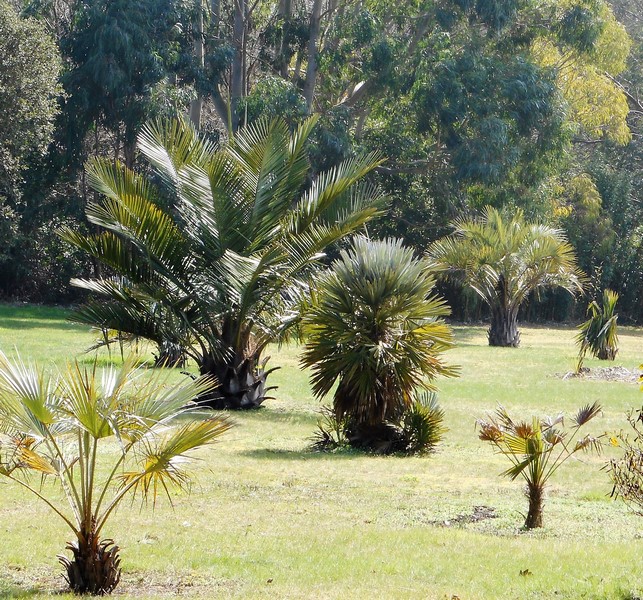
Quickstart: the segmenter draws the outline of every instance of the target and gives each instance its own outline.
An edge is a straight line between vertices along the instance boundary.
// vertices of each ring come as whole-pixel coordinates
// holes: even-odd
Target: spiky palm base
[[[214,392],[203,398],[198,402],[203,406],[219,410],[230,409],[234,410],[259,408],[267,398],[271,398],[265,394],[276,387],[267,387],[266,383],[268,375],[273,372],[276,368],[266,370],[265,366],[268,358],[264,359],[258,366],[256,358],[245,358],[236,366],[225,363],[213,361],[208,361],[201,366],[201,374],[211,375],[219,382],[219,386]]]
[[[103,595],[112,592],[119,583],[121,574],[120,564],[119,547],[110,539],[101,540],[93,531],[86,534],[79,532],[77,541],[68,543],[66,548],[72,552],[73,556],[71,560],[62,555],[58,556],[60,563],[66,568],[66,579],[72,591],[77,594]]]

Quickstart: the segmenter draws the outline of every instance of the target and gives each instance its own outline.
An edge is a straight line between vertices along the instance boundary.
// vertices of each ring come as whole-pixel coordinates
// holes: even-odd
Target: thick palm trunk
[[[266,383],[268,375],[277,368],[265,369],[269,356],[261,361],[259,355],[253,355],[249,357],[237,357],[229,361],[218,360],[211,356],[205,357],[200,367],[200,374],[214,376],[220,385],[215,392],[199,401],[201,405],[220,410],[227,409],[251,409],[258,408],[268,398],[267,393],[276,387],[268,387]]]
[[[111,539],[101,540],[92,527],[92,531],[78,531],[77,540],[68,544],[66,548],[72,552],[73,556],[71,560],[64,556],[58,556],[59,560],[66,570],[66,578],[71,590],[77,594],[105,595],[113,591],[118,584],[121,576],[119,549]]]
[[[489,346],[512,347],[518,347],[520,343],[520,335],[517,324],[517,310],[512,309],[502,306],[492,306],[491,317],[491,325],[488,331]]]
[[[536,485],[528,484],[526,492],[529,502],[529,508],[525,523],[525,528],[528,529],[538,528],[543,526],[543,518],[544,490],[542,486]]]

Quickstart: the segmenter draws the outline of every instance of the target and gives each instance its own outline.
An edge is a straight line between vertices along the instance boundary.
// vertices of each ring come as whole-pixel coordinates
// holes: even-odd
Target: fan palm
[[[317,120],[313,116],[291,135],[284,121],[261,122],[238,132],[230,142],[216,148],[182,120],[148,125],[139,137],[139,146],[172,198],[172,207],[165,211],[156,201],[157,194],[150,180],[110,161],[98,160],[88,163],[88,180],[104,199],[87,207],[87,219],[105,230],[92,236],[65,230],[63,236],[108,267],[113,276],[72,282],[101,296],[75,313],[74,320],[103,329],[114,329],[181,349],[198,363],[201,373],[214,375],[221,387],[207,400],[214,408],[246,408],[258,406],[265,399],[267,373],[262,355],[266,345],[284,333],[294,320],[293,302],[306,287],[308,273],[322,256],[324,248],[360,227],[381,211],[383,198],[376,188],[362,180],[379,162],[374,155],[352,158],[312,179],[305,144]]]
[[[167,491],[170,484],[185,488],[190,481],[185,467],[189,452],[211,443],[231,426],[224,418],[182,420],[174,427],[177,418],[189,411],[193,399],[214,387],[210,378],[200,378],[181,385],[165,386],[159,375],[137,382],[137,371],[129,359],[120,370],[109,367],[99,376],[95,363],[91,370],[72,363],[56,377],[18,361],[13,362],[0,352],[0,474],[21,485],[46,503],[70,528],[74,538],[67,546],[73,558],[60,557],[71,589],[78,593],[104,594],[113,590],[120,578],[119,548],[103,535],[105,525],[116,507],[128,494],[156,498],[159,491]],[[57,500],[58,494],[48,499],[46,486],[33,487],[29,478],[30,472],[60,481],[65,500]],[[120,452],[103,451],[104,443],[111,438],[117,442]]]
[[[525,528],[529,529],[542,527],[543,517],[544,495],[549,479],[568,459],[578,452],[593,450],[600,452],[601,446],[601,438],[587,435],[573,443],[581,427],[600,414],[601,408],[597,402],[579,410],[572,420],[571,434],[562,428],[564,423],[562,413],[556,417],[533,418],[531,422],[513,420],[502,406],[497,409],[495,417],[477,421],[480,431],[480,439],[491,443],[498,451],[509,459],[513,465],[502,474],[514,480],[521,476],[526,482],[525,492],[529,502],[529,507],[525,522]]]
[[[561,231],[547,226],[525,222],[522,211],[517,211],[509,220],[493,207],[487,206],[481,219],[461,220],[454,223],[455,231],[453,235],[435,242],[428,248],[428,255],[438,268],[445,269],[447,273],[461,279],[477,293],[491,310],[491,323],[488,336],[490,346],[518,347],[520,339],[517,323],[518,310],[532,292],[545,287],[562,287],[571,293],[582,290],[583,276],[577,265],[573,250]]]
[[[588,306],[587,313],[590,318],[579,326],[579,332],[576,337],[576,341],[579,346],[579,357],[577,371],[581,370],[583,361],[587,352],[590,351],[592,355],[602,360],[614,360],[618,351],[617,320],[618,316],[615,312],[616,304],[619,297],[617,293],[608,289],[603,290],[602,305],[593,300]]]
[[[334,407],[337,418],[347,420],[351,438],[357,445],[368,445],[387,435],[386,422],[399,422],[405,409],[412,406],[415,388],[432,389],[431,381],[438,375],[455,375],[454,369],[445,365],[440,354],[453,345],[452,331],[439,317],[449,314],[449,309],[444,302],[433,294],[434,282],[427,261],[414,259],[412,250],[402,246],[399,240],[372,241],[359,236],[320,279],[312,304],[303,318],[302,331],[307,341],[301,361],[302,365],[312,368],[312,387],[314,395],[320,398],[329,393],[335,384]]]

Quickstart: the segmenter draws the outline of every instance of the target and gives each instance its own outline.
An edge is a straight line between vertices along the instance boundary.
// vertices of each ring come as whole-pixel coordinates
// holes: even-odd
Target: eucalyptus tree
[[[481,218],[460,220],[453,223],[454,233],[431,244],[427,252],[428,257],[449,276],[456,278],[468,286],[489,306],[491,313],[491,323],[488,336],[490,346],[519,346],[520,338],[517,322],[519,308],[533,292],[545,287],[561,287],[572,293],[582,290],[584,276],[578,268],[573,250],[560,230],[544,225],[526,222],[521,211],[517,211],[512,217],[507,217],[492,207],[487,206]]]
[[[91,185],[104,198],[88,206],[87,218],[105,232],[89,235],[67,230],[63,236],[109,268],[114,275],[73,281],[77,285],[100,296],[75,313],[74,320],[104,329],[113,329],[161,343],[169,339],[197,363],[201,373],[215,376],[221,387],[207,400],[212,407],[246,408],[259,406],[265,398],[266,362],[262,357],[267,345],[284,334],[297,319],[296,303],[308,286],[308,276],[323,256],[324,248],[359,228],[382,211],[384,199],[377,188],[363,178],[380,163],[373,154],[350,158],[331,170],[311,178],[305,143],[317,121],[313,116],[301,124],[291,135],[284,120],[264,121],[241,130],[228,142],[218,148],[183,121],[150,123],[139,136],[139,146],[171,199],[171,207],[166,210],[156,203],[158,193],[150,179],[108,160],[94,160],[88,166],[87,175]]]
[[[213,442],[232,425],[224,418],[186,418],[194,407],[193,399],[214,387],[213,379],[205,377],[169,387],[160,373],[145,378],[130,359],[119,369],[82,368],[78,363],[70,364],[58,374],[52,374],[19,361],[12,361],[0,352],[0,475],[25,488],[45,503],[71,530],[73,538],[67,546],[73,557],[60,556],[70,588],[76,593],[100,595],[111,592],[121,579],[119,547],[105,535],[107,521],[124,499],[130,496],[156,501],[158,493],[168,492],[170,486],[187,487],[190,480],[186,467],[190,452]],[[63,491],[63,499],[48,486],[43,484],[46,479],[54,479]],[[33,479],[33,474],[44,480],[38,486]]]

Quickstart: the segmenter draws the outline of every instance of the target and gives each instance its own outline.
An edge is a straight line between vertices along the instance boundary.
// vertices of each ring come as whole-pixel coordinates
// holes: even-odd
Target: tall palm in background
[[[156,499],[157,493],[173,485],[187,487],[186,459],[191,451],[211,443],[231,426],[225,418],[176,420],[181,416],[185,416],[196,397],[214,387],[213,379],[206,377],[172,386],[165,385],[159,374],[141,380],[132,360],[127,360],[121,369],[110,368],[99,372],[95,364],[89,369],[73,364],[56,376],[0,354],[0,474],[21,485],[46,503],[71,528],[74,538],[67,546],[73,558],[59,557],[72,590],[78,593],[104,594],[113,591],[120,579],[119,547],[104,536],[104,528],[110,516],[125,497],[138,494]],[[54,479],[59,483],[65,498],[42,483],[35,485],[31,474]],[[105,442],[111,439],[114,443],[105,451]]]
[[[519,308],[532,292],[545,287],[562,287],[572,293],[582,291],[583,275],[578,267],[573,249],[560,230],[548,226],[526,222],[521,211],[517,211],[511,218],[507,218],[493,207],[487,206],[481,219],[465,219],[454,222],[455,234],[432,243],[428,250],[428,257],[438,266],[473,289],[491,309],[491,323],[488,335],[489,345],[517,347],[520,341],[517,319]]]
[[[307,287],[307,278],[326,247],[356,229],[381,212],[383,198],[375,187],[361,180],[380,163],[374,155],[355,157],[312,179],[305,144],[317,120],[313,116],[298,127],[292,135],[283,121],[261,122],[238,132],[230,142],[218,147],[199,136],[188,124],[178,121],[148,125],[139,137],[139,147],[172,200],[170,209],[163,209],[151,180],[110,161],[99,160],[89,163],[87,173],[91,186],[105,197],[87,208],[87,219],[105,230],[92,236],[66,230],[62,235],[109,268],[110,276],[72,282],[100,296],[75,313],[74,320],[104,329],[114,329],[180,349],[196,361],[202,374],[212,374],[221,386],[207,401],[213,408],[248,408],[260,405],[265,398],[267,373],[261,356],[267,344],[282,335],[294,321],[294,302]]]

